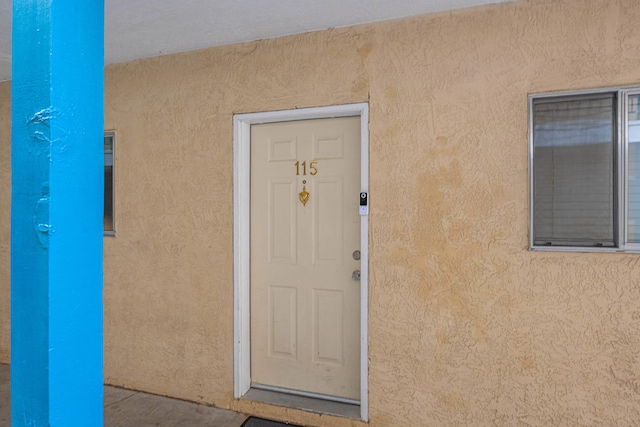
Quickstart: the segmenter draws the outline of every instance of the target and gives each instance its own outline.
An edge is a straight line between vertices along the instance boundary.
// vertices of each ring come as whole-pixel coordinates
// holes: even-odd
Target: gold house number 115
[[[307,163],[308,162],[304,161],[301,163],[297,160],[295,164],[296,171],[296,175],[307,175]],[[317,160],[313,160],[309,162],[309,175],[315,176],[318,172],[317,164]]]

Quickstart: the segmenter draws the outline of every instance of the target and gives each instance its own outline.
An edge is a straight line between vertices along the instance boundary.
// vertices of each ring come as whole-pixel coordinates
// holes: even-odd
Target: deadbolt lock
[[[355,250],[352,255],[353,259],[356,260],[360,260],[361,254],[359,250]]]

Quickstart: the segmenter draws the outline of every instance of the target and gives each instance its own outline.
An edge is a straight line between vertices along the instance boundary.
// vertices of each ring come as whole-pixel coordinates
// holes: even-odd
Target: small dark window
[[[104,233],[111,235],[115,234],[114,195],[114,156],[115,134],[114,132],[105,132],[104,137],[104,220]]]

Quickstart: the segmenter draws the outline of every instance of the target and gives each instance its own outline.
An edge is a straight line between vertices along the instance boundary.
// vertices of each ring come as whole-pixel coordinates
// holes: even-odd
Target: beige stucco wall
[[[233,400],[233,289],[232,114],[370,101],[370,417],[372,426],[475,425],[632,425],[640,419],[640,255],[528,252],[527,94],[536,92],[640,84],[640,7],[636,0],[533,0],[229,46],[111,66],[106,71],[105,128],[116,130],[116,238],[105,238],[105,379],[110,383],[311,425],[350,426],[360,422]],[[0,188],[0,293],[8,295],[8,186]],[[0,84],[0,179],[9,183],[8,83]],[[8,361],[8,297],[0,298],[0,361]]]

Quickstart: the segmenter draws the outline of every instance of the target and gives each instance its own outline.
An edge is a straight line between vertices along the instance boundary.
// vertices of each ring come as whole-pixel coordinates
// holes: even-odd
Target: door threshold
[[[360,405],[332,401],[316,398],[296,395],[276,391],[250,388],[248,392],[242,396],[242,399],[271,404],[284,407],[303,410],[314,413],[332,415],[348,418],[359,419],[361,414]]]

